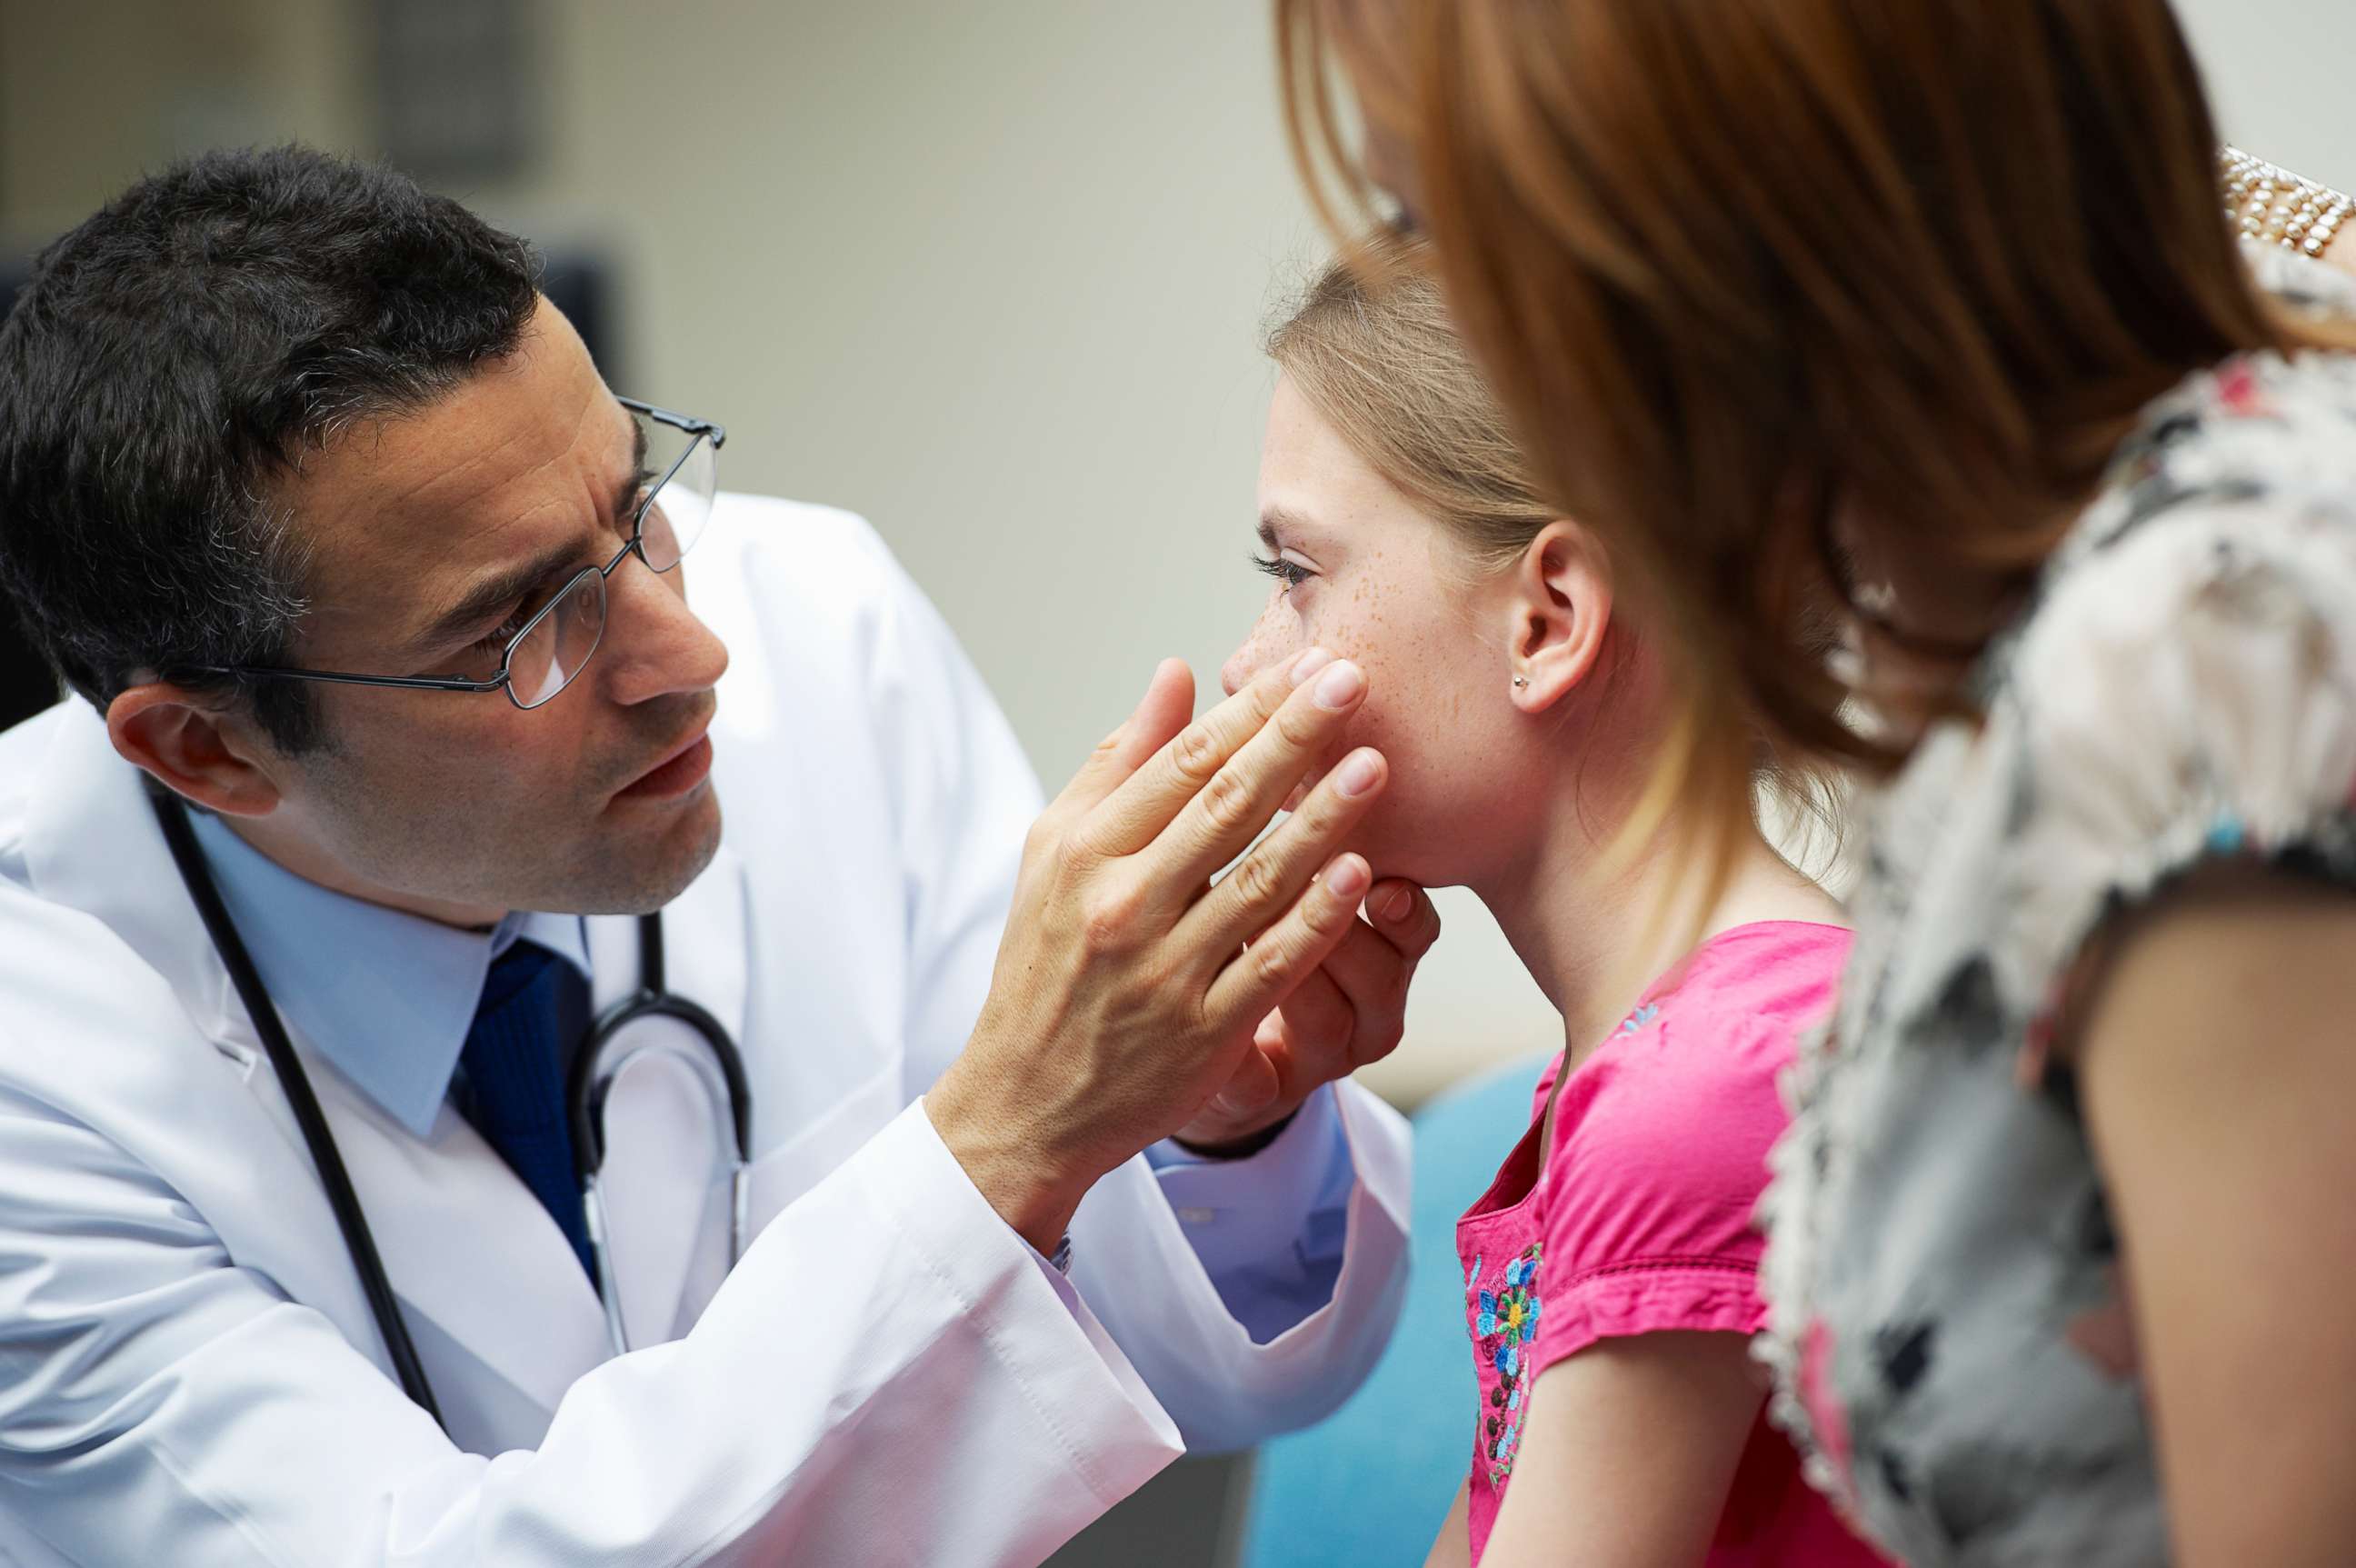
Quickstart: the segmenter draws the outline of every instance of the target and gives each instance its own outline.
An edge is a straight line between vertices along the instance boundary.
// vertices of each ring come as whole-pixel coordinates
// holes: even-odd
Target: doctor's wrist
[[[980,1194],[1012,1229],[1042,1255],[1054,1255],[1096,1173],[1066,1172],[1042,1159],[1038,1144],[1011,1118],[994,1113],[985,1102],[969,1094],[954,1068],[924,1098],[925,1112],[938,1136]]]
[[[1297,1106],[1254,1131],[1223,1137],[1203,1137],[1188,1130],[1173,1135],[1172,1142],[1183,1151],[1203,1159],[1227,1161],[1248,1158],[1267,1149],[1289,1129],[1299,1114]]]

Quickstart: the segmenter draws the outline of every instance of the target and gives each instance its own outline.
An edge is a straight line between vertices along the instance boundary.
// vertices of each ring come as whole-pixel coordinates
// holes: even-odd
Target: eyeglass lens
[[[640,545],[648,564],[659,574],[671,570],[701,537],[713,510],[716,489],[716,457],[710,441],[697,438],[671,478],[655,493],[640,516]]]
[[[576,676],[598,647],[605,627],[607,593],[605,575],[594,566],[583,570],[529,627],[509,651],[508,692],[518,705],[530,710],[550,701]],[[671,571],[701,537],[713,510],[716,492],[716,458],[710,440],[692,435],[683,461],[675,457],[681,431],[633,414],[648,430],[650,453],[662,453],[668,446],[679,466],[645,503],[638,520],[638,546],[647,564],[659,574]]]
[[[529,710],[552,699],[584,668],[602,639],[606,616],[606,596],[604,575],[592,566],[576,576],[515,644],[509,654],[509,694],[519,705]]]

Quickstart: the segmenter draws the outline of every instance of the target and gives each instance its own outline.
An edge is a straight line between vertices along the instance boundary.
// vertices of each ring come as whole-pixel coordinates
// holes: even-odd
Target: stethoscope
[[[629,1349],[611,1251],[602,1174],[606,1150],[604,1118],[606,1098],[622,1073],[636,1062],[661,1056],[679,1060],[694,1072],[727,1121],[732,1142],[728,1262],[732,1268],[746,1247],[751,1097],[741,1055],[724,1026],[706,1009],[665,989],[664,943],[659,913],[638,918],[639,988],[600,1013],[575,1054],[567,1083],[567,1105],[590,1241],[612,1349],[618,1355]],[[149,781],[148,795],[177,868],[279,1078],[315,1165],[403,1392],[441,1423],[444,1420],[337,1147],[276,1008],[223,903],[180,798]],[[639,1032],[648,1036],[634,1045],[620,1038],[636,1023],[670,1019],[686,1027]]]

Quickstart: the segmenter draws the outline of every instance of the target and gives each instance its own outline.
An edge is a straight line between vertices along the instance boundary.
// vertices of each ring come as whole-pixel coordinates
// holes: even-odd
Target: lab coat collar
[[[214,1039],[250,1047],[256,1044],[222,966],[187,896],[144,794],[141,773],[115,754],[98,713],[80,698],[69,698],[57,714],[49,750],[27,808],[24,849],[28,881],[38,896],[94,916],[114,931],[173,986],[198,1028]]]
[[[495,1152],[445,1102],[434,1112],[428,1133],[417,1137],[340,1069],[312,1076],[395,1291],[408,1309],[427,1316],[461,1351],[551,1412],[574,1380],[608,1353],[602,1307],[561,1231]],[[291,1139],[292,1124],[253,1029],[183,887],[134,768],[115,755],[96,713],[76,699],[62,712],[28,810],[24,844],[27,875],[37,895],[101,918],[175,988],[195,1026],[240,1067]],[[670,988],[702,1004],[738,1039],[744,1034],[748,938],[744,862],[726,848],[665,914]],[[585,921],[594,993],[600,1007],[637,988],[636,921],[613,916]],[[633,1174],[649,1184],[648,1209],[665,1206],[698,1226],[709,1208],[711,1143],[700,1139],[672,1169]],[[615,1261],[633,1296],[689,1294],[688,1260],[667,1249],[624,1241]],[[428,1370],[455,1391],[478,1373],[434,1357]],[[324,1059],[317,1043],[290,1017],[290,1036],[313,1060]]]

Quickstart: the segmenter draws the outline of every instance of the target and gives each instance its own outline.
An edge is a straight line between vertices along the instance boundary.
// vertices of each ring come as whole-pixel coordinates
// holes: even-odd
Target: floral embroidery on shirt
[[[1498,1380],[1489,1389],[1478,1439],[1479,1451],[1488,1463],[1492,1486],[1501,1486],[1511,1473],[1526,1409],[1526,1359],[1523,1348],[1535,1338],[1542,1310],[1538,1283],[1544,1243],[1533,1241],[1525,1252],[1505,1265],[1498,1292],[1481,1290],[1478,1284],[1483,1261],[1476,1256],[1467,1279],[1469,1330],[1482,1361],[1495,1371]]]
[[[1622,1024],[1620,1033],[1632,1035],[1640,1031],[1659,1015],[1660,1008],[1657,1004],[1648,1003],[1642,1005]]]

